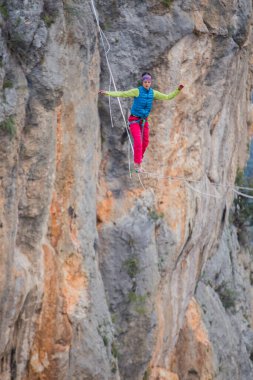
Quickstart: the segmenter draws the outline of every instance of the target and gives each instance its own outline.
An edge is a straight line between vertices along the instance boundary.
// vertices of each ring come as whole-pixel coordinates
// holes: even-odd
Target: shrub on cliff
[[[15,124],[13,116],[9,116],[9,117],[5,119],[5,120],[0,123],[0,129],[9,133],[12,138],[15,135],[16,131]]]
[[[253,200],[248,198],[241,195],[237,195],[234,201],[234,205],[233,210],[231,214],[231,221],[239,230],[243,230],[247,226],[253,226]],[[245,177],[243,171],[239,170],[237,173],[235,184],[238,186],[243,187],[252,188],[252,190],[240,189],[240,192],[245,193],[245,195],[253,196],[253,178],[249,178]]]

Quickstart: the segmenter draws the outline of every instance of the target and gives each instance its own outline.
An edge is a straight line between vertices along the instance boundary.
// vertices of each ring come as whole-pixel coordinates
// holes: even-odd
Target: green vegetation
[[[103,25],[105,31],[106,30],[107,31],[111,29],[112,27],[112,23],[110,21],[106,21]]]
[[[145,372],[143,378],[143,380],[149,380],[151,374],[151,370],[149,367]]]
[[[4,79],[3,85],[3,89],[9,88],[13,88],[13,82],[12,81],[8,79]]]
[[[97,329],[98,333],[101,337],[103,341],[105,347],[106,345],[106,348],[109,344],[108,331],[107,327],[109,322],[105,319],[98,325]]]
[[[135,241],[130,237],[128,241],[129,246],[132,248],[134,247]]]
[[[107,336],[103,335],[105,336],[102,336],[103,342],[106,347],[107,347],[109,342]]]
[[[236,293],[234,290],[230,289],[225,285],[224,287],[224,285],[222,286],[216,290],[225,309],[230,309],[235,307],[236,299]]]
[[[128,298],[130,302],[139,303],[144,303],[146,300],[146,295],[142,296],[141,295],[137,295],[135,292],[131,291],[130,291],[128,295]]]
[[[7,8],[5,5],[1,4],[0,7],[0,12],[5,20],[6,19],[7,19],[9,15]]]
[[[18,27],[21,23],[22,21],[20,17],[19,16],[16,20],[15,25],[15,27]]]
[[[232,37],[234,35],[235,31],[235,27],[231,25],[228,25],[228,37]]]
[[[234,209],[230,216],[230,220],[239,230],[243,230],[246,225],[251,226],[253,225],[253,202],[251,199],[244,197],[240,195],[237,195],[234,201]],[[248,195],[253,196],[253,179],[246,178],[242,170],[238,170],[235,182],[236,186],[252,188],[252,190],[239,189],[239,191]]]
[[[115,374],[117,371],[117,366],[115,362],[112,362],[111,367],[111,372]]]
[[[163,257],[160,257],[158,260],[158,267],[159,271],[162,271],[163,269],[164,263],[165,261]]]
[[[7,42],[9,49],[15,52],[17,52],[18,49],[19,53],[22,49],[23,48],[24,50],[24,42],[21,36],[17,33],[15,33],[10,36]]]
[[[164,6],[169,8],[171,5],[173,1],[174,0],[162,0],[162,3]]]
[[[103,30],[106,31],[111,30],[112,26],[113,26],[113,22],[112,21],[115,17],[119,16],[120,13],[118,9],[118,1],[116,0],[112,0],[111,3],[111,10],[112,10],[111,14],[104,14],[103,20],[101,20],[101,25]],[[113,18],[112,16],[113,13]]]
[[[244,174],[243,170],[239,169],[238,168],[236,176],[235,183],[238,186],[242,186],[244,182]]]
[[[111,353],[114,358],[117,358],[118,356],[118,352],[115,342],[112,342],[111,349]]]
[[[117,316],[116,313],[112,313],[114,314],[111,314],[111,319],[113,324],[115,324],[117,320]]]
[[[49,4],[46,3],[44,6],[44,9],[42,14],[42,18],[45,24],[48,28],[54,23],[59,13],[57,8],[55,4],[54,6],[53,3]]]
[[[132,278],[136,277],[136,276],[139,271],[139,261],[137,257],[132,257],[128,259],[123,263],[123,266],[125,269],[130,278]]]
[[[48,28],[54,23],[55,19],[55,17],[54,16],[47,13],[44,13],[43,17],[42,15],[42,18],[45,24]]]
[[[164,214],[163,213],[159,213],[155,210],[150,210],[149,212],[149,216],[152,220],[156,221],[164,217]]]
[[[15,135],[16,131],[15,124],[13,116],[9,116],[9,117],[0,123],[0,129],[5,131],[9,133],[12,138]]]
[[[132,291],[130,291],[128,295],[128,299],[130,303],[131,303],[134,305],[134,309],[138,314],[143,315],[147,312],[146,311],[145,304],[147,299],[147,295],[142,295],[144,296],[138,295]]]

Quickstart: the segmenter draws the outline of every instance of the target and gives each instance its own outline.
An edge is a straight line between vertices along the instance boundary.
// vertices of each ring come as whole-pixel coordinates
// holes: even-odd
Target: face
[[[142,83],[143,87],[148,90],[149,89],[151,85],[151,81],[147,80],[144,80]]]

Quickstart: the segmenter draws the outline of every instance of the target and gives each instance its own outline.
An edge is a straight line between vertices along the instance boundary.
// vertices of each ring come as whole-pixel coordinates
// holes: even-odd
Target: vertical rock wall
[[[156,102],[150,121],[150,143],[144,163],[151,175],[140,182],[138,177],[128,178],[128,145],[123,123],[116,101],[112,99],[113,130],[111,126],[107,99],[97,99],[98,87],[107,88],[109,83],[107,67],[90,2],[82,0],[65,1],[37,0],[20,2],[12,0],[1,2],[0,75],[1,84],[0,127],[1,144],[0,151],[0,220],[1,268],[0,329],[1,379],[88,379],[225,379],[235,373],[235,379],[250,379],[252,375],[251,355],[253,350],[250,338],[240,339],[241,357],[234,355],[231,366],[224,366],[234,347],[230,341],[226,353],[222,354],[221,326],[206,303],[214,303],[234,335],[234,342],[238,342],[241,335],[251,336],[252,331],[245,321],[250,306],[243,297],[241,313],[229,317],[214,293],[220,285],[214,273],[220,269],[219,259],[226,255],[226,226],[233,195],[229,187],[233,185],[238,164],[242,165],[246,160],[247,130],[247,113],[251,80],[250,64],[252,7],[250,1],[233,2],[185,1],[96,1],[102,27],[110,43],[110,59],[117,87],[123,89],[134,87],[143,70],[150,70],[155,78],[153,86],[163,92],[170,92],[182,81],[185,85],[184,91],[172,102]],[[126,116],[131,101],[123,100],[123,110]],[[234,286],[241,283],[241,274],[233,282]],[[250,286],[248,282],[241,294],[246,294]],[[169,176],[181,178],[172,181]]]
[[[15,136],[11,137],[7,130],[1,128],[1,214],[1,379],[92,379],[106,379],[111,377],[111,366],[118,367],[105,348],[98,326],[108,325],[108,313],[100,277],[95,258],[94,243],[96,239],[96,181],[100,154],[99,149],[100,139],[97,106],[97,93],[100,69],[95,26],[90,5],[84,1],[69,3],[60,1],[54,2],[33,1],[21,3],[14,1],[1,5],[2,16],[1,54],[3,63],[1,69],[3,109],[1,115],[3,121],[10,117],[14,119]],[[5,84],[7,74],[11,76],[12,83]]]

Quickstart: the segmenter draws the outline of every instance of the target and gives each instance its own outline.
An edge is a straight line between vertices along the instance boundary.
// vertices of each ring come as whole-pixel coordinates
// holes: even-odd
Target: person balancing
[[[146,72],[142,74],[142,85],[137,88],[131,89],[127,91],[108,91],[100,90],[99,94],[115,97],[129,97],[134,99],[131,109],[131,114],[128,120],[131,133],[134,143],[134,170],[137,172],[143,172],[141,165],[144,155],[149,143],[149,130],[148,117],[152,108],[153,100],[170,100],[177,96],[184,86],[181,83],[176,90],[168,94],[165,94],[155,90],[151,87],[152,79],[151,75]]]

